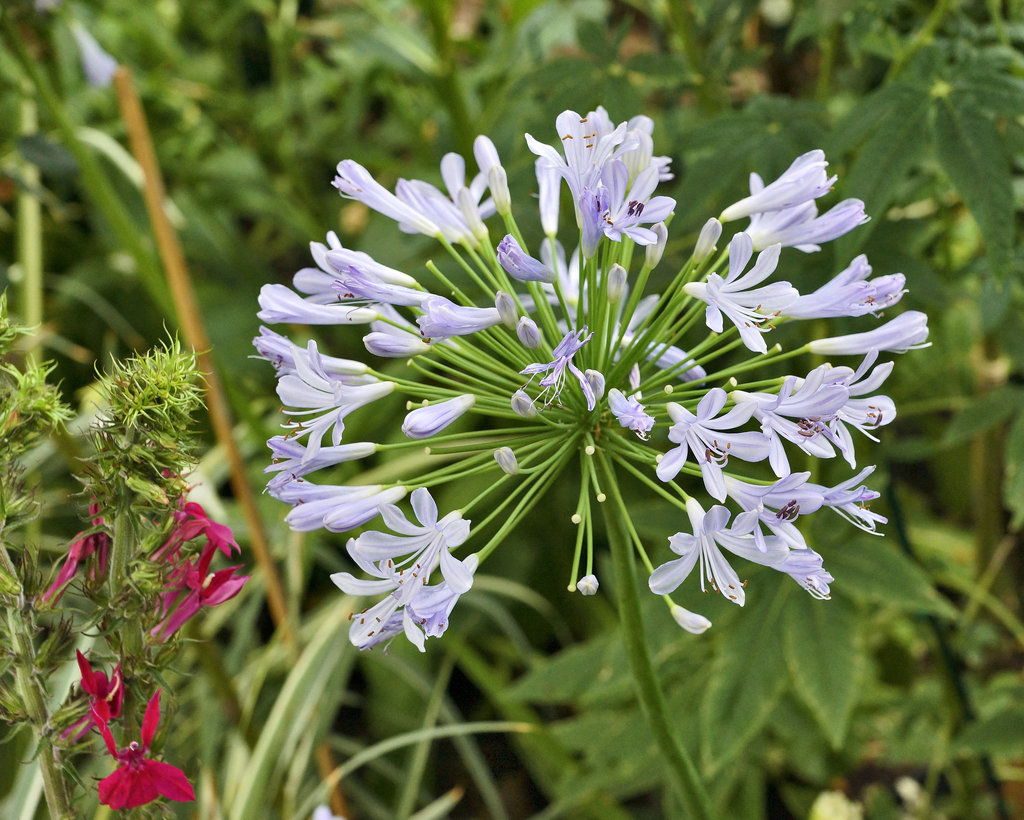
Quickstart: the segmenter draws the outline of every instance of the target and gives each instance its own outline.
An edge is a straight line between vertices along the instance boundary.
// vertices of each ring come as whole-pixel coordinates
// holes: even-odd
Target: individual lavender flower
[[[344,420],[349,413],[392,392],[396,386],[391,382],[378,382],[362,385],[349,385],[340,379],[333,378],[323,367],[317,354],[315,343],[310,342],[308,359],[295,357],[295,372],[281,376],[278,383],[278,395],[285,405],[300,409],[285,411],[292,415],[317,416],[292,424],[297,436],[308,436],[308,447],[315,453],[320,447],[323,437],[330,431],[333,446],[340,444],[345,425]]]
[[[520,318],[515,327],[517,337],[522,345],[526,348],[531,350],[539,348],[543,342],[543,336],[535,321],[529,317],[524,316]]]
[[[690,520],[693,534],[679,532],[669,539],[670,549],[681,557],[666,563],[655,569],[649,580],[650,590],[657,594],[670,594],[685,580],[696,565],[700,562],[701,588],[706,591],[705,579],[711,588],[742,607],[745,600],[744,584],[722,554],[720,547],[753,562],[770,566],[781,564],[788,556],[789,550],[779,539],[767,538],[763,550],[756,544],[748,526],[727,526],[731,515],[726,507],[716,504],[707,513],[697,500],[689,497],[686,502],[686,510]]]
[[[731,241],[729,251],[729,272],[725,279],[715,273],[710,273],[706,283],[695,282],[685,285],[685,292],[707,303],[706,324],[712,330],[719,333],[723,331],[723,315],[729,318],[738,329],[745,347],[756,352],[766,353],[767,347],[762,334],[771,329],[769,319],[779,315],[799,294],[788,282],[777,282],[751,290],[774,272],[779,258],[780,246],[774,245],[762,251],[750,271],[742,274],[753,253],[752,241],[745,233],[739,233]]]
[[[272,481],[276,486],[324,468],[345,462],[365,458],[377,451],[377,445],[372,442],[360,442],[323,447],[316,450],[310,450],[295,439],[287,436],[274,436],[267,443],[273,454],[274,461],[264,469],[264,472],[277,472],[278,474]]]
[[[477,308],[457,305],[444,297],[433,295],[424,300],[421,306],[425,313],[417,319],[422,335],[427,339],[446,338],[474,333],[497,324],[502,320],[496,308]]]
[[[456,421],[476,403],[476,396],[471,394],[465,394],[460,396],[435,404],[413,410],[406,417],[401,430],[407,437],[415,439],[423,439],[431,437]]]
[[[879,440],[870,432],[892,422],[896,416],[895,403],[887,396],[881,395],[859,398],[877,390],[892,371],[894,362],[886,362],[879,365],[868,373],[879,355],[873,350],[865,358],[856,371],[845,368],[834,368],[828,377],[835,383],[842,384],[848,391],[850,398],[836,413],[829,426],[850,466],[855,468],[854,443],[850,428],[855,429],[873,441]]]
[[[744,230],[752,238],[754,250],[761,250],[774,244],[795,248],[806,253],[821,251],[821,247],[818,243],[830,241],[849,232],[869,219],[865,213],[863,201],[856,199],[847,199],[836,205],[827,212],[819,216],[816,204],[812,201],[775,211],[754,213],[750,219],[750,225]]]
[[[727,207],[718,218],[722,223],[759,213],[775,211],[793,207],[816,199],[829,191],[837,177],[827,177],[825,170],[828,164],[823,151],[813,150],[797,158],[779,178],[765,186],[760,176],[753,172],[750,177],[751,195]]]
[[[899,273],[882,276],[868,282],[872,269],[863,254],[856,257],[849,266],[811,294],[801,295],[784,309],[787,317],[804,319],[849,316],[853,317],[869,314],[879,315],[881,311],[897,303],[905,292],[905,277]]]
[[[802,587],[814,597],[820,600],[826,600],[830,598],[830,591],[829,584],[834,581],[833,576],[827,571],[823,569],[823,557],[810,548],[791,550],[784,561],[773,568],[789,575]]]
[[[572,361],[577,352],[592,338],[593,333],[588,333],[584,326],[580,331],[567,333],[553,351],[554,359],[548,363],[533,363],[519,372],[532,377],[540,373],[549,373],[538,382],[546,390],[542,393],[546,406],[559,401],[564,386],[566,370],[576,378],[583,392],[589,410],[593,410],[596,404],[596,400],[592,387],[583,373]]]
[[[371,308],[355,306],[336,301],[331,304],[322,304],[314,298],[303,298],[290,289],[282,285],[271,284],[262,286],[259,298],[261,310],[257,315],[260,320],[271,324],[284,323],[297,323],[315,325],[324,325],[367,324],[379,318],[379,313]]]
[[[928,335],[927,316],[919,311],[907,311],[874,330],[842,336],[814,340],[806,346],[810,352],[825,355],[861,355],[874,351],[883,351],[903,353],[909,350],[930,346],[926,342]]]
[[[607,163],[602,171],[601,180],[607,189],[607,205],[602,217],[604,233],[611,239],[620,241],[625,236],[642,245],[653,245],[658,239],[657,232],[642,225],[660,222],[669,216],[675,206],[675,200],[665,196],[652,196],[659,180],[658,167],[649,166],[639,173],[631,184],[628,170],[623,162],[614,160]]]
[[[829,369],[827,365],[815,369],[804,380],[791,375],[785,379],[777,394],[759,393],[750,394],[735,390],[730,397],[740,406],[753,405],[753,416],[760,422],[762,431],[769,444],[769,463],[777,476],[782,477],[790,473],[789,461],[781,441],[789,441],[810,455],[820,458],[832,458],[835,454],[834,444],[839,444],[830,426],[836,415],[849,399],[849,390],[844,384],[825,381]]]
[[[761,525],[765,526],[792,549],[804,549],[807,545],[801,532],[794,524],[799,516],[815,513],[825,503],[822,494],[812,486],[808,487],[809,472],[790,474],[769,485],[754,484],[729,476],[725,477],[725,485],[728,496],[741,506],[744,511],[735,520],[745,526],[752,520],[751,527],[755,543],[763,552],[767,549]]]
[[[540,261],[526,254],[512,235],[507,235],[499,244],[497,248],[497,258],[503,269],[515,279],[526,282],[535,281],[551,283],[556,279],[556,272]]]
[[[375,181],[362,165],[351,160],[344,160],[337,165],[337,175],[332,183],[341,194],[361,202],[371,208],[395,220],[403,231],[416,232],[435,237],[440,236],[442,232],[439,226],[416,209],[400,199]]]
[[[822,493],[823,505],[830,508],[855,526],[867,532],[877,534],[877,524],[888,522],[885,517],[870,510],[869,503],[881,495],[860,483],[875,470],[874,466],[869,466],[860,471],[857,475],[831,488],[814,485],[807,486]]]
[[[296,479],[275,487],[268,487],[268,492],[279,500],[292,505],[293,509],[285,518],[285,522],[296,532],[311,531],[322,528],[337,532],[342,532],[368,522],[379,514],[379,504],[395,503],[406,495],[405,487],[386,488],[381,485],[320,485],[300,479]]]
[[[750,404],[736,405],[723,416],[716,418],[727,402],[727,394],[721,388],[712,388],[699,402],[694,413],[673,402],[667,403],[666,408],[673,422],[668,438],[679,446],[664,455],[657,465],[656,472],[659,479],[667,482],[675,478],[691,455],[699,467],[707,490],[716,500],[725,501],[726,492],[722,467],[732,456],[751,463],[761,461],[770,454],[769,440],[759,432],[727,432],[744,424],[753,415],[754,407]]]
[[[644,407],[640,402],[640,393],[635,393],[627,398],[622,392],[614,388],[609,391],[608,400],[611,411],[622,427],[632,430],[643,440],[647,440],[656,420],[646,412]]]

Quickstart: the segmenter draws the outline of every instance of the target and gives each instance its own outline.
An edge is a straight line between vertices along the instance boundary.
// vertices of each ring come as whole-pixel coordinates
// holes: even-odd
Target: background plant
[[[149,346],[174,325],[114,96],[84,83],[68,23],[76,19],[136,75],[167,186],[167,210],[178,229],[255,484],[275,411],[269,375],[248,357],[258,287],[306,265],[308,240],[329,228],[398,269],[420,269],[422,245],[390,242],[390,226],[338,198],[327,183],[339,158],[357,155],[379,178],[435,178],[436,158],[486,132],[494,139],[517,190],[529,189],[534,169],[519,133],[543,133],[556,112],[604,105],[617,120],[643,110],[673,154],[676,260],[691,247],[701,218],[740,196],[750,170],[770,178],[806,149],[824,147],[848,196],[861,197],[874,220],[805,263],[798,288],[863,249],[877,271],[904,271],[912,285],[906,305],[930,313],[933,345],[886,385],[900,410],[877,474],[890,521],[887,542],[807,532],[838,579],[826,622],[799,607],[753,596],[735,623],[711,611],[718,635],[688,641],[654,616],[650,639],[672,702],[723,813],[805,812],[820,790],[837,783],[881,817],[899,801],[893,784],[906,775],[922,785],[922,799],[951,814],[998,815],[993,781],[1015,784],[1021,744],[1019,529],[1024,519],[1020,249],[1022,71],[1020,2],[654,3],[231,3],[191,0],[147,5],[67,2],[54,14],[38,17],[29,3],[5,4],[0,62],[1,265],[16,310],[34,325],[66,397],[91,390],[95,360]],[[180,703],[173,744],[196,755],[176,757],[197,780],[200,807],[271,805],[283,816],[295,815],[334,765],[349,764],[339,790],[353,816],[386,817],[426,805],[457,783],[466,792],[452,815],[528,816],[546,806],[577,816],[658,816],[663,784],[649,739],[638,731],[611,612],[579,611],[534,545],[558,535],[557,527],[523,527],[517,557],[477,581],[476,604],[431,657],[353,655],[336,636],[348,627],[326,576],[339,568],[340,543],[286,534],[269,499],[263,512],[296,640],[287,643],[265,609],[263,576],[254,577],[228,623],[214,610],[169,681]],[[48,482],[37,543],[50,560],[81,520],[58,483]],[[225,480],[224,456],[211,440],[198,472],[208,489]],[[541,724],[529,733],[475,735],[470,718]],[[230,497],[224,509],[246,549],[248,527]],[[373,758],[377,740],[414,732],[402,747]],[[653,509],[644,518],[653,538],[676,530]],[[366,420],[368,437],[402,420]],[[55,93],[42,95],[26,56]],[[53,450],[37,469],[58,474]]]

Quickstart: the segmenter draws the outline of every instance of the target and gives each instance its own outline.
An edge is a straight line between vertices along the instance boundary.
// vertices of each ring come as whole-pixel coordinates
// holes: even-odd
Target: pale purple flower
[[[465,561],[458,561],[449,552],[466,541],[471,525],[455,510],[439,520],[437,508],[428,490],[420,488],[411,493],[410,500],[418,523],[410,522],[398,507],[386,503],[380,505],[380,513],[391,533],[369,531],[348,542],[347,551],[362,570],[380,580],[359,580],[346,571],[332,575],[331,580],[348,594],[363,595],[387,593],[387,597],[371,609],[354,616],[350,638],[354,644],[363,648],[381,641],[380,631],[389,632],[388,624],[394,614],[403,607],[402,626],[410,640],[423,650],[423,635],[410,634],[410,628],[418,622],[427,628],[427,634],[441,634],[456,598],[471,588],[477,561],[474,555]],[[431,588],[427,583],[435,568],[439,567],[445,583]]]
[[[498,312],[502,323],[510,329],[515,329],[519,316],[518,310],[514,298],[508,293],[500,290],[495,292],[495,308]]]
[[[876,533],[876,524],[888,522],[885,517],[870,510],[869,503],[881,495],[860,483],[875,470],[875,466],[869,466],[848,480],[830,488],[808,484],[807,487],[821,492],[823,499],[823,505],[830,508],[855,526],[867,532]]]
[[[557,234],[560,210],[560,192],[561,174],[558,166],[543,158],[539,158],[535,164],[536,174],[538,185],[538,205],[542,229],[547,237],[553,237]]]
[[[619,242],[625,235],[640,245],[649,245],[658,241],[658,234],[643,225],[663,221],[671,214],[675,206],[675,200],[665,196],[652,196],[658,182],[658,168],[652,165],[641,172],[631,184],[628,171],[624,163],[618,160],[612,160],[605,165],[600,179],[607,189],[607,205],[602,217],[604,235]]]
[[[811,294],[802,295],[785,308],[786,316],[803,319],[850,316],[855,317],[870,313],[875,315],[897,303],[905,292],[905,276],[900,273],[885,275],[868,280],[872,270],[865,255],[858,255],[849,266]]]
[[[819,216],[816,204],[812,201],[776,211],[755,213],[751,217],[750,225],[744,230],[752,237],[755,250],[760,250],[776,243],[808,253],[820,251],[820,243],[830,241],[847,233],[870,219],[865,213],[863,201],[856,199],[847,199],[837,204],[824,214]]]
[[[402,425],[402,431],[407,437],[415,439],[423,439],[431,437],[456,421],[476,403],[476,396],[472,394],[465,394],[448,400],[415,409],[408,413]]]
[[[271,480],[271,484],[276,486],[323,468],[345,462],[364,458],[376,452],[378,446],[371,442],[360,442],[324,447],[313,450],[304,446],[293,437],[283,436],[276,436],[269,439],[267,443],[273,454],[273,462],[264,469],[265,473],[275,472],[280,473]]]
[[[647,440],[656,420],[646,412],[644,407],[640,402],[640,393],[635,393],[627,398],[620,390],[613,388],[608,393],[609,408],[622,427],[632,430],[643,440]]]
[[[387,358],[406,358],[424,353],[432,349],[432,344],[422,338],[417,327],[410,322],[390,305],[382,305],[378,307],[380,319],[370,324],[371,332],[363,337],[364,346],[372,354]]]
[[[741,232],[732,239],[729,250],[729,273],[725,279],[715,272],[709,274],[706,283],[694,282],[685,285],[684,292],[707,303],[706,324],[713,332],[720,333],[723,329],[723,314],[737,327],[744,345],[754,352],[765,353],[768,347],[761,335],[771,329],[769,320],[779,315],[799,294],[788,282],[777,282],[762,287],[754,288],[774,272],[780,254],[780,246],[774,245],[761,252],[750,271],[742,274],[753,253],[753,247],[749,236]]]
[[[259,330],[260,335],[254,338],[253,343],[261,357],[272,363],[279,376],[296,372],[295,359],[300,358],[308,364],[309,350],[295,344],[285,337],[262,325]],[[317,352],[319,365],[326,373],[348,384],[367,384],[376,381],[375,377],[367,374],[368,367],[362,362],[329,356]]]
[[[385,488],[381,485],[318,485],[299,478],[273,488],[268,487],[268,492],[275,498],[294,507],[284,519],[293,531],[302,532],[325,528],[333,532],[342,532],[365,523],[379,515],[379,504],[395,503],[407,495],[404,487]]]
[[[584,188],[577,202],[577,215],[581,233],[580,252],[584,259],[590,259],[596,251],[605,230],[605,218],[608,208],[608,191],[604,186],[595,188]]]
[[[750,404],[736,406],[723,416],[715,418],[726,404],[727,394],[720,388],[712,388],[700,401],[694,414],[678,404],[671,402],[665,406],[674,423],[669,432],[669,440],[679,445],[665,454],[657,466],[656,472],[659,479],[666,482],[674,479],[686,462],[690,453],[701,470],[706,488],[716,500],[725,501],[726,492],[722,467],[732,456],[748,462],[759,462],[769,455],[769,440],[760,432],[728,432],[745,423],[752,415],[754,407]]]
[[[713,590],[720,592],[728,599],[742,606],[745,600],[744,585],[721,552],[720,547],[753,562],[769,566],[781,564],[790,551],[781,540],[770,537],[765,539],[765,547],[763,551],[756,545],[748,527],[740,526],[728,527],[730,512],[725,506],[715,505],[707,513],[696,499],[689,497],[686,502],[686,508],[694,534],[680,532],[668,539],[671,550],[682,557],[657,567],[649,578],[649,588],[657,595],[671,594],[685,579],[700,561],[701,588],[706,592],[705,579]]]
[[[525,282],[536,281],[551,283],[555,281],[557,275],[555,271],[525,252],[510,233],[497,245],[497,259],[504,270],[515,279]]]
[[[830,591],[829,584],[834,581],[833,576],[827,571],[823,569],[823,559],[818,553],[809,548],[791,550],[784,561],[773,568],[789,575],[802,587],[814,597],[820,600],[826,600],[830,598]]]
[[[828,164],[823,151],[813,150],[797,158],[779,178],[765,186],[760,176],[753,172],[750,177],[751,195],[726,208],[719,217],[722,223],[759,213],[789,208],[816,199],[829,191],[837,177],[828,178],[825,169]]]
[[[849,400],[849,391],[845,385],[825,381],[832,368],[828,365],[823,365],[810,372],[805,380],[792,375],[785,379],[777,394],[734,391],[731,396],[738,406],[752,405],[755,418],[761,423],[762,431],[770,444],[769,463],[777,476],[783,477],[789,474],[791,468],[781,440],[791,442],[810,455],[820,458],[830,458],[835,456],[834,445],[841,446],[829,426],[836,414]]]
[[[118,67],[117,61],[101,47],[93,35],[77,22],[72,22],[71,27],[71,32],[79,50],[83,71],[90,86],[97,88],[105,88],[109,86]]]
[[[432,295],[422,302],[424,314],[416,319],[424,339],[432,339],[471,334],[498,324],[502,320],[497,308],[484,308],[460,306],[441,296]]]
[[[259,296],[260,312],[256,315],[262,321],[274,324],[281,323],[295,323],[313,325],[346,325],[367,324],[378,318],[378,311],[370,308],[354,306],[335,301],[331,304],[323,304],[314,297],[306,300],[290,288],[277,284],[267,284],[262,286]]]
[[[588,574],[576,582],[576,590],[585,596],[593,596],[598,592],[599,586],[599,582],[596,576],[592,574]]]
[[[848,428],[852,427],[873,441],[879,441],[870,431],[893,421],[896,416],[895,404],[889,396],[879,395],[859,398],[878,389],[892,371],[894,362],[886,362],[879,365],[866,375],[877,358],[877,352],[872,351],[865,358],[856,371],[843,367],[833,368],[828,377],[831,382],[844,385],[849,392],[850,398],[838,411],[830,423],[830,428],[835,435],[849,465],[855,468],[854,442]]]
[[[364,273],[354,265],[340,271],[338,276],[331,284],[331,288],[337,299],[343,301],[360,301],[386,304],[394,306],[418,306],[431,295],[425,291],[382,282]]]
[[[277,394],[287,408],[285,412],[290,415],[315,417],[287,425],[297,430],[296,436],[309,435],[308,446],[313,456],[319,449],[323,437],[331,430],[333,445],[339,445],[344,429],[344,418],[351,412],[392,392],[395,387],[394,383],[377,381],[369,384],[351,385],[327,372],[322,365],[315,343],[310,341],[307,357],[296,356],[294,360],[295,372],[285,374],[278,379]]]
[[[675,178],[669,168],[671,160],[669,156],[653,156],[653,119],[643,115],[636,115],[627,122],[627,133],[623,141],[634,146],[620,153],[619,157],[629,171],[629,179],[633,180],[642,172],[653,167],[657,173],[659,181],[667,181]]]
[[[594,409],[596,401],[593,391],[583,372],[572,361],[573,357],[590,339],[594,333],[587,333],[587,327],[567,333],[553,351],[554,359],[548,363],[532,363],[519,372],[532,377],[540,373],[549,373],[538,382],[545,390],[541,395],[546,398],[545,406],[558,402],[564,386],[566,370],[577,379],[587,402],[588,411]]]
[[[806,346],[810,352],[826,355],[860,355],[875,351],[903,353],[909,350],[930,346],[926,341],[928,336],[927,315],[919,311],[907,311],[873,330],[865,332],[814,340]]]
[[[510,400],[511,409],[518,415],[524,418],[530,418],[536,415],[537,412],[533,401],[523,389],[518,389],[512,396]]]
[[[340,162],[337,167],[337,175],[331,184],[343,195],[361,202],[370,208],[396,221],[403,231],[423,234],[435,237],[440,236],[442,232],[439,226],[413,207],[388,191],[371,176],[363,166],[353,160],[349,159]]]
[[[600,106],[583,117],[571,110],[563,111],[556,119],[556,128],[565,157],[549,145],[539,142],[529,134],[524,135],[531,150],[557,171],[566,181],[572,193],[574,201],[578,202],[584,189],[596,186],[606,163],[625,151],[634,148],[637,142],[635,136],[626,141],[628,123],[622,123],[614,128],[604,108]]]
[[[770,485],[753,484],[728,476],[724,477],[727,494],[744,510],[735,520],[747,524],[749,518],[754,520],[752,531],[758,548],[764,550],[765,544],[761,527],[762,523],[792,549],[801,549],[807,547],[803,536],[793,523],[799,515],[806,515],[817,511],[823,505],[823,495],[812,486],[808,486],[809,472],[792,473]]]

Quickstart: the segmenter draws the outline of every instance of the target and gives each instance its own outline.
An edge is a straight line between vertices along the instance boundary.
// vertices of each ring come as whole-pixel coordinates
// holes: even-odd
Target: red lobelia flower
[[[181,770],[167,763],[145,757],[159,722],[159,699],[161,693],[158,689],[147,705],[141,732],[141,745],[134,741],[119,752],[106,721],[93,706],[92,715],[110,753],[121,764],[114,772],[98,783],[100,802],[116,810],[144,805],[162,796],[175,801],[186,802],[195,801],[194,791]]]
[[[116,717],[120,714],[123,697],[123,678],[118,664],[109,678],[104,672],[94,672],[89,662],[81,652],[76,650],[78,664],[81,672],[81,687],[90,697],[90,712],[63,732],[61,736],[64,740],[70,737],[72,742],[79,740],[93,725],[105,725],[111,717]],[[93,715],[94,711],[101,718],[102,723],[97,722]]]

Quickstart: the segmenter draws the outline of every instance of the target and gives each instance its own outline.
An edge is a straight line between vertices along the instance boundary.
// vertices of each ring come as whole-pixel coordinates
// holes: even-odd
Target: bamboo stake
[[[144,111],[129,70],[122,65],[115,73],[114,83],[121,113],[127,128],[131,149],[144,174],[143,194],[179,322],[185,341],[195,351],[205,379],[207,405],[216,437],[227,453],[233,490],[242,508],[248,525],[253,552],[264,577],[268,602],[272,617],[286,646],[296,648],[296,635],[289,618],[282,583],[273,561],[251,489],[245,477],[242,457],[233,436],[231,415],[222,383],[218,374],[180,243],[163,207],[165,191]]]

